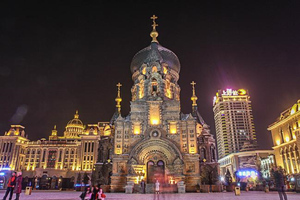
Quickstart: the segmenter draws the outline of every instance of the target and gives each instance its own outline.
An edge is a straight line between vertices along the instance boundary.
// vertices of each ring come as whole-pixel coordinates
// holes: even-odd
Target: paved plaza
[[[196,193],[176,194],[178,193],[172,194],[162,194],[158,195],[150,194],[135,194],[113,193],[107,193],[107,197],[106,200],[193,200],[197,199],[210,200],[266,200],[279,200],[278,192],[272,192],[268,193],[252,191],[250,192],[242,192],[240,196],[235,196],[234,193],[229,192],[225,193]],[[32,195],[26,195],[22,192],[20,200],[76,200],[80,200],[79,196],[81,192],[71,192],[49,191],[33,191]],[[294,193],[288,193],[288,200],[300,200],[300,194]],[[4,191],[0,191],[0,198],[1,200],[4,194]]]

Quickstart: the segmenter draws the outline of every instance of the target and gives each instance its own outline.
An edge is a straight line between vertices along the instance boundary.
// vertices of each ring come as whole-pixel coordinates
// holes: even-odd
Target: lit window
[[[136,134],[140,134],[140,124],[134,124],[133,127],[133,133]]]
[[[165,85],[165,96],[166,96],[171,99],[172,98],[172,94],[170,82],[169,80],[166,80]]]
[[[157,67],[155,66],[152,67],[152,72],[157,72]]]
[[[139,97],[140,99],[144,97],[144,82],[142,79],[139,84]]]
[[[152,125],[156,125],[160,124],[160,116],[159,105],[150,105],[149,113],[150,115],[150,124]]]
[[[176,122],[170,122],[169,127],[169,132],[172,134],[176,134],[177,132],[177,126]]]
[[[164,66],[163,69],[163,73],[166,74],[167,74],[168,70],[166,66]]]

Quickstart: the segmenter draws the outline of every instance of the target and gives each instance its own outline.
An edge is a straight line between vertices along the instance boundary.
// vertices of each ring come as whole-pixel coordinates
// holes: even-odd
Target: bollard
[[[26,187],[25,191],[25,195],[31,195],[32,189],[32,187]]]
[[[265,189],[265,193],[268,193],[269,191],[269,186],[266,186]]]
[[[236,196],[240,196],[240,187],[236,186],[234,190]]]

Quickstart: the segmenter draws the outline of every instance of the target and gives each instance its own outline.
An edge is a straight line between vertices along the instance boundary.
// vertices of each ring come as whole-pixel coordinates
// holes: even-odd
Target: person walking
[[[287,200],[287,196],[285,192],[285,186],[283,170],[281,168],[277,169],[275,166],[273,169],[273,174],[275,181],[275,182],[278,192],[280,200]]]
[[[9,180],[7,185],[7,189],[4,198],[3,196],[3,200],[7,200],[6,199],[9,193],[10,197],[9,195],[9,200],[12,200],[13,192],[14,188],[16,184],[16,175],[14,171],[12,174],[12,175]]]
[[[158,194],[159,194],[159,188],[160,184],[158,180],[156,180],[155,185],[155,193]]]
[[[16,181],[16,185],[14,189],[14,191],[16,194],[16,199],[14,200],[19,200],[20,194],[22,191],[22,172],[18,172],[17,175]]]
[[[86,187],[84,192],[80,195],[80,198],[83,200],[90,200],[91,198],[92,193],[90,187]]]
[[[143,180],[142,179],[141,184],[142,193],[145,194],[145,181]]]
[[[95,185],[92,189],[92,191],[91,200],[97,200],[98,196],[99,189],[98,186]]]

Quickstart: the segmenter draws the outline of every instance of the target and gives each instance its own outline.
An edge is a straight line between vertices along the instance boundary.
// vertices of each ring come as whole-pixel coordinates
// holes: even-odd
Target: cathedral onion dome
[[[71,138],[74,137],[79,137],[79,135],[83,133],[84,127],[83,122],[79,119],[79,115],[77,110],[74,116],[74,119],[71,120],[67,123],[66,130],[64,133],[65,137]]]
[[[145,64],[149,64],[152,62],[166,63],[171,71],[172,70],[173,70],[179,74],[180,70],[180,63],[178,58],[175,53],[174,53],[170,50],[162,46],[156,42],[152,42],[151,45],[141,50],[133,57],[130,68],[133,75],[137,70],[139,70],[142,65]]]

